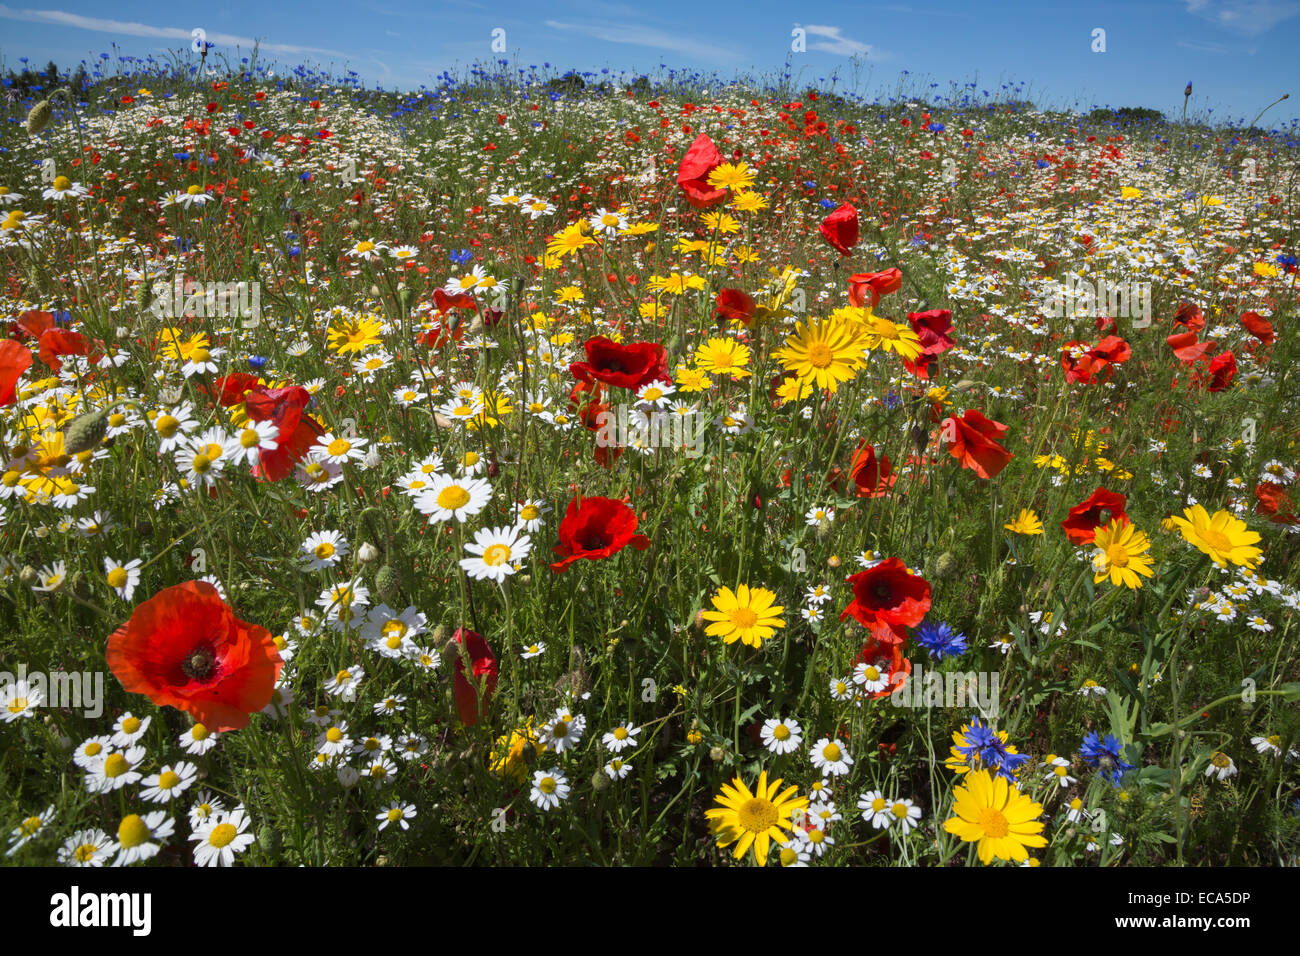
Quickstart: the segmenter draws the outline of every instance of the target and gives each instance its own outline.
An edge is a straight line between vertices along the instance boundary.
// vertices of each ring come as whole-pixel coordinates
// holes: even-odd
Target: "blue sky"
[[[1300,41],[1300,0],[1138,0],[1134,2],[1010,2],[1006,0],[908,0],[896,3],[823,4],[766,0],[697,2],[666,0],[634,6],[608,2],[481,0],[363,0],[307,3],[266,0],[187,5],[119,0],[113,4],[64,0],[41,8],[0,4],[0,64],[21,69],[20,56],[42,65],[51,58],[64,67],[113,49],[136,56],[189,47],[191,30],[200,26],[223,53],[259,38],[263,51],[282,64],[309,62],[357,71],[368,85],[408,89],[478,60],[501,58],[491,50],[493,29],[505,30],[506,56],[521,65],[548,63],[566,69],[656,71],[660,65],[734,75],[737,71],[778,72],[788,58],[804,82],[824,87],[833,69],[851,79],[855,60],[860,66],[858,91],[875,95],[893,89],[905,69],[916,90],[970,81],[989,91],[1009,81],[1024,83],[1029,96],[1045,106],[1147,106],[1179,114],[1187,81],[1195,83],[1190,112],[1211,109],[1213,117],[1246,122],[1285,91],[1295,95],[1269,112],[1267,126],[1300,117],[1296,54]],[[805,30],[806,53],[790,53],[794,27]],[[1092,52],[1095,29],[1104,30],[1105,52]]]

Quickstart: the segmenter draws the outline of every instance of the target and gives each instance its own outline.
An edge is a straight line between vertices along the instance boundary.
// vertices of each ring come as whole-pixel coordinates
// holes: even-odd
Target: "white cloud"
[[[703,59],[735,59],[739,56],[735,50],[696,41],[686,36],[636,24],[588,23],[577,24],[546,20],[545,25],[556,30],[576,33],[607,42],[625,44],[663,50],[668,50]]]
[[[140,23],[88,17],[59,10],[14,9],[0,4],[0,18],[75,28],[110,34],[183,41],[187,47],[193,38],[192,29],[154,26]],[[292,54],[320,54],[344,57],[348,55],[340,51],[298,45],[260,42],[259,49],[265,52]],[[208,31],[206,35],[208,43],[221,47],[242,47],[250,50],[257,41],[252,38]]]
[[[810,25],[802,27],[809,36],[825,37],[826,41],[811,42],[807,44],[809,50],[813,50],[846,56],[858,54],[863,55],[870,55],[873,46],[841,35],[841,27],[836,26]]]
[[[1256,36],[1266,33],[1282,22],[1300,15],[1300,0],[1184,0],[1188,12],[1232,32],[1248,36]]]

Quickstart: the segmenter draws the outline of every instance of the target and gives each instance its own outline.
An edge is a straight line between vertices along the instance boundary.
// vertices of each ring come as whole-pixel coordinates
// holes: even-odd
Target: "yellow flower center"
[[[1231,550],[1232,546],[1230,538],[1224,533],[1207,527],[1199,531],[1199,535],[1204,542],[1211,548],[1216,551],[1225,552]]]
[[[1105,550],[1106,558],[1110,565],[1122,568],[1126,566],[1129,562],[1129,555],[1122,545],[1116,543],[1111,545]]]
[[[127,816],[121,821],[118,832],[118,841],[121,847],[128,849],[136,847],[146,842],[152,834],[139,815],[132,814]]]
[[[196,184],[188,187],[187,190],[187,194],[192,196],[197,195],[203,192],[202,187]]]
[[[612,732],[616,740],[624,740],[628,738],[628,733],[626,729],[622,727],[618,727]]]
[[[833,361],[833,352],[825,343],[817,342],[809,347],[807,353],[809,363],[819,369],[824,369],[831,365]]]
[[[128,735],[136,733],[139,729],[141,722],[139,719],[132,716],[123,720],[121,727],[122,731]]]
[[[459,486],[451,485],[439,492],[436,500],[438,505],[445,510],[453,511],[463,507],[470,502],[471,496],[465,489]]]
[[[733,609],[730,613],[730,618],[731,622],[736,629],[743,630],[753,628],[757,621],[757,616],[753,610],[747,607]]]
[[[546,794],[551,794],[557,789],[557,783],[554,778],[548,776],[539,781],[537,785],[539,790]]]
[[[337,456],[345,454],[350,450],[352,446],[350,442],[343,438],[336,438],[328,444],[327,450],[331,456]]]
[[[865,678],[870,681],[877,681],[880,677],[880,672],[875,666],[867,666],[863,673]]]
[[[71,182],[68,177],[60,175],[53,180],[52,186],[55,191],[65,191],[71,188]]]
[[[333,556],[336,550],[332,543],[325,541],[317,545],[313,550],[314,555],[321,560],[325,560]]]
[[[124,568],[118,567],[111,570],[107,575],[107,579],[110,586],[116,589],[123,587],[128,582],[128,573]]]
[[[8,711],[15,714],[20,713],[27,708],[29,702],[27,697],[16,697],[11,700],[7,706]]]
[[[208,838],[208,844],[216,848],[222,848],[227,846],[234,840],[238,833],[237,829],[234,825],[227,823],[223,823],[214,827]]]
[[[1009,824],[1004,814],[1000,811],[990,807],[980,809],[978,821],[979,826],[986,836],[994,838],[1002,838],[1007,836],[1009,832]]]
[[[511,554],[510,548],[502,544],[495,544],[488,547],[483,554],[483,560],[486,565],[491,566],[498,566],[508,561]]]
[[[93,844],[82,844],[76,848],[73,855],[76,861],[80,863],[86,863],[93,859],[97,850]]]
[[[835,762],[839,760],[841,756],[841,750],[836,743],[829,743],[823,750],[823,756],[827,761]]]
[[[243,448],[253,448],[259,446],[261,439],[259,434],[255,429],[249,428],[243,430],[240,435],[240,443]]]
[[[85,747],[83,752],[88,756],[97,756],[103,749],[101,744],[97,742],[92,742]]]
[[[336,727],[330,727],[326,733],[326,740],[331,743],[338,743],[342,738],[342,733],[340,729]]]
[[[200,741],[209,738],[210,732],[203,723],[196,723],[191,730],[192,739]]]
[[[123,774],[129,771],[130,767],[129,763],[123,755],[119,753],[115,753],[108,756],[105,761],[104,768],[105,777],[114,778]]]
[[[403,812],[401,808],[394,807],[389,809],[387,816],[389,822],[396,822],[403,818]]]
[[[769,800],[761,797],[754,797],[741,806],[736,814],[740,824],[745,830],[755,833],[761,833],[775,825],[779,817],[776,806]]]
[[[159,789],[169,790],[175,787],[180,781],[180,776],[173,771],[166,771],[160,774],[158,785]]]
[[[175,417],[168,414],[164,414],[157,419],[155,425],[156,429],[161,436],[165,438],[173,437],[181,422]]]
[[[773,731],[773,737],[779,741],[784,741],[790,738],[791,734],[790,730],[783,724],[779,724]]]

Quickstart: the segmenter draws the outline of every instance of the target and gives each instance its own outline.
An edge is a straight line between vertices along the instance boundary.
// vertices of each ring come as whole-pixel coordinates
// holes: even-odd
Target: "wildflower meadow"
[[[196,43],[167,61],[122,57],[8,87],[0,137],[0,852],[10,866],[307,866],[1280,867],[1300,858],[1300,410],[1297,243],[1300,130],[1291,126],[1037,107],[1014,87],[956,83],[867,99],[785,75],[737,80],[671,70],[645,76],[567,72],[494,59],[407,93],[369,88],[352,75],[270,67]]]

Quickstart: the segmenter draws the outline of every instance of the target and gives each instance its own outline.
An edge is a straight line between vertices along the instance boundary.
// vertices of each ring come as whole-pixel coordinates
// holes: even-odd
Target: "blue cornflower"
[[[805,188],[810,190],[816,188],[816,183],[813,181],[804,181],[802,185]]]
[[[1123,774],[1135,767],[1122,759],[1120,741],[1112,734],[1107,734],[1103,741],[1096,731],[1088,733],[1084,738],[1080,751],[1081,756],[1091,767],[1099,769],[1104,777],[1109,779],[1117,787]]]
[[[1015,781],[1015,771],[1029,759],[1027,754],[1012,753],[1002,735],[983,723],[976,716],[961,735],[966,745],[955,746],[954,750],[974,767],[984,767],[1011,781]]]
[[[902,399],[897,393],[891,390],[882,398],[882,403],[886,410],[893,410],[899,407],[902,403]]]
[[[453,250],[449,255],[450,261],[457,264],[462,265],[470,261],[472,257],[472,252],[468,249],[462,249],[458,250]]]
[[[942,660],[948,657],[955,657],[963,654],[968,650],[966,635],[955,631],[946,622],[936,623],[925,620],[917,631],[915,637],[918,644],[926,649],[932,659]]]
[[[820,207],[824,209],[834,209],[837,205],[836,201],[829,199],[822,199],[819,203]]]
[[[266,356],[250,355],[247,360],[248,363],[251,368],[256,371],[260,371],[266,364],[268,360]]]

